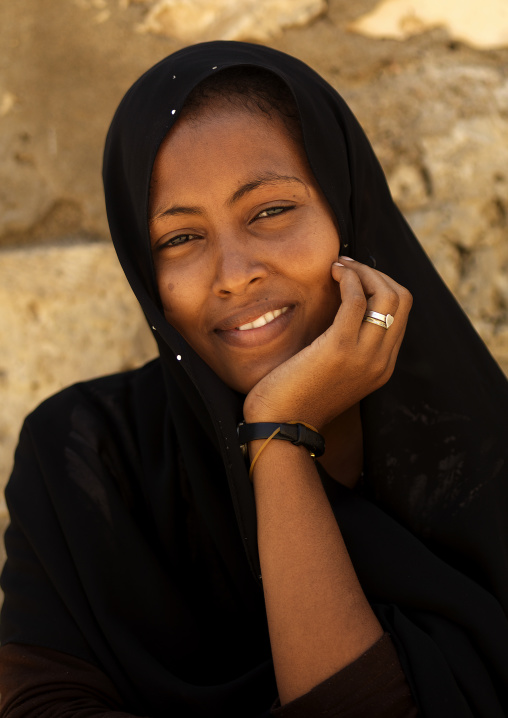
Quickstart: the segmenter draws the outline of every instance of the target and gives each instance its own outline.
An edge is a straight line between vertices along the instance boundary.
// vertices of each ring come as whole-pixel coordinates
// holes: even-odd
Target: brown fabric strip
[[[123,711],[120,698],[108,677],[95,666],[66,654],[45,648],[15,644],[8,644],[0,648],[0,685],[1,701],[0,714],[1,718],[72,718],[133,718],[132,714]]]
[[[355,661],[302,696],[281,707],[279,702],[272,707],[271,715],[277,718],[417,718],[418,712],[394,646],[389,634],[385,633],[372,647]]]

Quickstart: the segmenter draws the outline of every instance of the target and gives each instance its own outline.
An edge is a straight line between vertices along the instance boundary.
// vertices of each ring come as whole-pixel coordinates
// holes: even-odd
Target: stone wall
[[[263,40],[310,63],[343,93],[364,126],[385,169],[395,197],[441,273],[504,369],[508,372],[508,52],[501,42],[473,47],[474,38],[455,32],[452,15],[439,21],[422,12],[402,41],[372,22],[372,15],[384,8],[371,0],[304,0],[186,0],[20,0],[2,5],[0,23],[0,338],[2,349],[0,356],[0,490],[9,474],[15,442],[24,415],[46,396],[74,381],[138,365],[154,353],[153,343],[110,248],[100,182],[101,151],[109,120],[124,91],[147,67],[187,42],[215,37]],[[498,0],[478,0],[483,22],[486,15],[499,26],[505,17],[496,10]],[[455,0],[439,0],[441,10],[458,6]],[[391,0],[407,12],[407,0]],[[420,0],[420,9],[432,0]]]

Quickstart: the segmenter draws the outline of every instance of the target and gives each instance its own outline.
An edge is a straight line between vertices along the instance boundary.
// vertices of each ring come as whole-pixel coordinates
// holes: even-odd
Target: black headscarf
[[[323,79],[300,61],[271,49],[242,43],[212,42],[183,49],[150,68],[126,94],[113,120],[105,146],[104,179],[109,224],[119,259],[157,340],[161,358],[139,371],[78,385],[46,402],[25,422],[7,495],[13,520],[6,539],[10,557],[2,580],[7,597],[2,617],[2,640],[54,647],[95,663],[110,675],[130,710],[153,716],[262,716],[276,694],[259,574],[254,498],[236,436],[236,424],[242,417],[242,398],[225,385],[165,320],[157,293],[147,223],[149,184],[155,155],[195,85],[228,66],[249,65],[272,71],[289,86],[298,107],[306,152],[313,171],[337,219],[343,252],[380,269],[411,290],[415,302],[396,369],[389,384],[362,402],[365,480],[363,491],[350,491],[321,474],[360,581],[385,630],[390,631],[423,718],[508,717],[508,499],[507,382],[437,274],[390,197],[385,178],[366,137],[344,101]]]

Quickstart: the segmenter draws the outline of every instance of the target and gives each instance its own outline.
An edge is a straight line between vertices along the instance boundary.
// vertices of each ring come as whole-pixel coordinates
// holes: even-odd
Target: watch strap
[[[300,423],[259,422],[251,423],[240,422],[237,428],[239,443],[245,446],[248,442],[256,440],[266,439],[277,431],[273,438],[288,441],[297,446],[303,446],[313,455],[318,457],[324,454],[325,448],[324,436]]]

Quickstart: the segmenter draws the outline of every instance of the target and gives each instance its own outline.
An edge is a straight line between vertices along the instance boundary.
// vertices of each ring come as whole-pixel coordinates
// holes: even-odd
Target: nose
[[[244,294],[250,286],[263,280],[268,274],[268,270],[265,264],[258,256],[253,246],[249,246],[249,241],[241,241],[235,237],[227,239],[223,238],[218,245],[215,261],[215,275],[213,283],[213,291],[217,296],[238,295]]]

